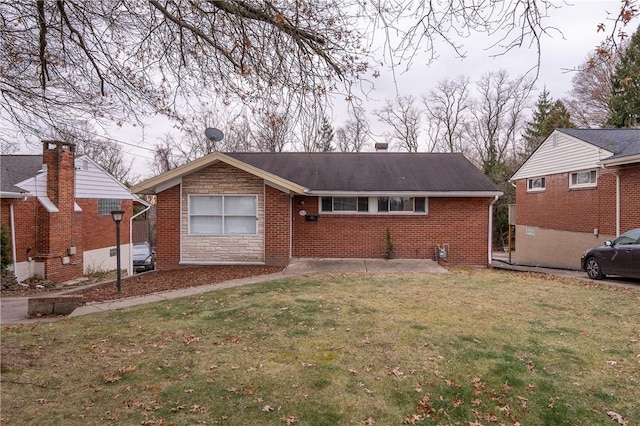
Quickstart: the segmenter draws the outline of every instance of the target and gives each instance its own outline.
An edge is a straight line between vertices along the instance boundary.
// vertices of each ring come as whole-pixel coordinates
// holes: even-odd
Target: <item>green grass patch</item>
[[[608,411],[619,413],[629,425],[640,423],[640,324],[640,292],[593,286],[539,276],[462,268],[446,275],[406,275],[332,274],[286,279],[51,323],[2,327],[1,364],[2,425],[45,424],[85,425],[90,424],[360,425],[374,422],[379,425],[402,424],[444,425],[493,424],[612,424]]]

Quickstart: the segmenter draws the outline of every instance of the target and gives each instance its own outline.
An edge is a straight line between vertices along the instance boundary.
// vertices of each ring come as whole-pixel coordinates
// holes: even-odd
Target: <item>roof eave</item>
[[[490,197],[502,196],[504,192],[498,191],[338,191],[316,190],[310,190],[304,194],[310,196],[365,196],[367,197],[372,196],[382,197],[403,195],[401,196],[420,197],[439,197],[462,198],[477,197],[481,198]]]
[[[186,164],[170,171],[154,177],[133,186],[130,190],[134,193],[149,194],[155,194],[157,188],[170,181],[177,181],[182,177],[207,167],[218,162],[223,162],[265,180],[294,193],[302,194],[307,192],[308,189],[300,185],[265,171],[259,168],[246,163],[224,154],[216,152]]]
[[[600,160],[597,164],[605,167],[609,166],[626,165],[624,164],[640,163],[640,154],[637,154],[629,156]]]

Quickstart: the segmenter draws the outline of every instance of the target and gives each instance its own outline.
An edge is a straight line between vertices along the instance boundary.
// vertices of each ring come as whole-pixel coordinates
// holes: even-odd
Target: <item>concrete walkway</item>
[[[378,259],[294,259],[289,266],[279,273],[258,276],[234,280],[213,284],[155,293],[143,296],[126,298],[107,302],[94,303],[82,306],[74,310],[68,317],[73,317],[112,310],[122,309],[133,306],[182,297],[191,296],[220,289],[235,287],[278,279],[292,276],[319,273],[349,273],[353,272],[368,273],[449,273],[446,269],[431,260],[419,260],[397,259],[390,260]],[[3,297],[0,301],[0,324],[28,323],[59,320],[59,317],[27,318],[28,297]],[[49,296],[66,293],[62,291],[58,293],[48,293]]]

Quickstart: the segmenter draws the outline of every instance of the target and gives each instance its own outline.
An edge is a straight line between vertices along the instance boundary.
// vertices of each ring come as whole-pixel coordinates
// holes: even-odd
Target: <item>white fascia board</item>
[[[640,154],[623,157],[616,158],[608,160],[606,159],[596,163],[599,165],[608,166],[623,165],[625,164],[640,163]]]
[[[302,194],[306,192],[306,188],[256,167],[219,152],[214,152],[177,168],[164,173],[132,186],[131,191],[135,193],[153,194],[160,192],[159,188],[167,189],[167,184],[199,170],[210,166],[218,162],[222,162],[287,189],[289,191]],[[168,187],[174,186],[174,184]]]
[[[177,185],[181,185],[182,181],[181,177],[174,179],[166,182],[157,186],[154,193],[156,194],[160,192],[162,192],[173,187]]]
[[[60,211],[59,210],[50,199],[46,196],[37,196],[38,200],[49,213],[57,213]]]
[[[346,191],[310,191],[304,194],[310,196],[324,196],[347,197],[387,197],[398,196],[421,197],[448,197],[457,198],[480,197],[489,197],[502,196],[504,192],[496,191],[374,191],[368,192]]]

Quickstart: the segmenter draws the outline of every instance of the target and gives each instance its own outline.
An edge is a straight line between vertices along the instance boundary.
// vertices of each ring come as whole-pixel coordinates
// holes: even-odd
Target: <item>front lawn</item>
[[[484,270],[456,270],[446,275],[397,275],[339,274],[298,277],[219,291],[188,298],[49,323],[3,327],[1,337],[1,424],[6,425],[78,424],[167,425],[387,425],[410,424],[433,425],[607,425],[640,423],[640,291],[623,290],[534,275]]]

